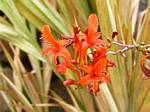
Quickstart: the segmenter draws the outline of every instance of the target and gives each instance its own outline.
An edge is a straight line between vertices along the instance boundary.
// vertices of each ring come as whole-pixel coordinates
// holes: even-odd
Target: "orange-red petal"
[[[73,85],[78,85],[76,81],[72,79],[69,79],[65,81],[62,83],[66,86]]]
[[[50,48],[48,48],[42,51],[42,53],[43,56],[46,56],[50,54],[53,54],[55,52]]]
[[[89,75],[84,76],[79,82],[79,85],[86,85],[90,83],[91,81],[91,76]]]
[[[92,72],[92,65],[85,65],[80,67],[82,71],[83,70],[85,73],[89,73],[88,74]]]
[[[58,42],[60,46],[64,46],[68,44],[69,42],[69,40],[59,40]]]
[[[57,66],[57,61],[58,55],[56,54],[54,54],[52,60],[52,64],[53,62],[55,69]]]
[[[64,60],[63,62],[62,62],[56,66],[56,71],[57,73],[60,72],[63,76],[66,72],[66,68],[67,70],[66,63]]]
[[[72,58],[70,53],[67,48],[66,48],[62,46],[63,47],[60,47],[58,55],[64,58],[64,59],[71,60]]]
[[[99,88],[99,82],[96,80],[94,80],[93,83],[93,92],[96,93],[98,92]]]
[[[106,58],[103,58],[99,59],[99,61],[97,63],[96,62],[93,68],[93,71],[101,71],[106,70],[107,64],[107,59]]]
[[[51,33],[50,27],[48,25],[44,25],[42,29],[42,37],[52,45],[53,47],[58,48],[59,46],[57,42],[54,38]]]
[[[97,32],[98,28],[98,20],[97,15],[93,13],[93,14],[90,15],[88,19],[88,35],[93,34],[91,33]]]

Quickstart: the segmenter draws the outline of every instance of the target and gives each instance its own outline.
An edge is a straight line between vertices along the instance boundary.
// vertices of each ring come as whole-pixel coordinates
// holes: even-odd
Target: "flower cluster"
[[[61,74],[65,74],[67,68],[71,70],[77,75],[78,79],[77,81],[73,79],[69,79],[65,81],[64,80],[64,85],[69,86],[67,85],[87,86],[89,92],[94,93],[96,94],[99,90],[99,84],[104,83],[109,83],[110,81],[109,73],[107,69],[109,67],[115,66],[114,65],[114,63],[108,60],[106,57],[108,46],[104,41],[100,39],[101,33],[102,32],[98,32],[98,19],[96,15],[97,14],[91,14],[89,17],[88,22],[88,26],[84,32],[81,31],[78,26],[74,26],[74,35],[72,36],[67,36],[65,35],[61,36],[60,40],[55,40],[51,33],[51,31],[48,25],[43,26],[42,32],[42,36],[45,40],[49,42],[50,46],[42,52],[44,56],[51,54],[49,55],[52,55],[52,61],[56,70],[56,72],[60,72]],[[72,55],[69,51],[67,47],[70,47],[68,46],[72,46],[73,52],[73,57]],[[62,57],[62,61],[58,64],[58,57]]]

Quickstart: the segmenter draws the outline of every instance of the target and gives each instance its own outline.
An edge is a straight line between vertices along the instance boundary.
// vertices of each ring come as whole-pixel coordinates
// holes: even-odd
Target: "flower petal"
[[[53,62],[55,69],[57,66],[57,61],[58,55],[56,54],[54,54],[52,60],[52,64]]]
[[[99,82],[97,80],[93,80],[93,92],[96,94],[99,90]]]
[[[90,75],[88,75],[84,76],[79,82],[79,85],[86,85],[90,83],[91,81],[92,80]]]
[[[51,33],[50,27],[48,25],[44,25],[42,29],[42,37],[52,45],[53,47],[58,48],[59,46],[57,42],[54,38]]]
[[[63,46],[68,44],[69,42],[69,40],[59,40],[58,42],[60,46]]]
[[[72,58],[70,53],[67,48],[66,48],[62,46],[63,47],[60,47],[58,55],[64,58],[64,59],[71,60]]]
[[[93,34],[91,33],[97,32],[98,28],[98,19],[96,15],[96,13],[95,15],[94,13],[90,15],[88,19],[88,35]]]
[[[66,86],[73,85],[77,85],[77,82],[76,81],[72,79],[69,79],[65,81],[62,83]]]
[[[86,41],[84,41],[81,43],[80,54],[80,61],[81,65],[86,63],[87,61],[87,53],[88,45]]]
[[[89,16],[88,23],[88,36],[87,40],[89,44],[94,44],[97,40],[101,34],[101,33],[96,31],[98,31],[98,19],[96,15],[97,14],[92,14]]]
[[[95,63],[94,68],[93,66],[93,71],[101,71],[106,70],[107,64],[107,59],[106,58],[103,58],[99,59],[99,61]]]
[[[53,54],[55,52],[50,48],[48,48],[42,51],[42,53],[43,56],[46,56],[50,54]]]
[[[87,65],[82,66],[80,67],[82,71],[83,70],[85,73],[91,73],[92,71],[92,66],[88,65],[90,66]]]
[[[93,61],[94,63],[98,61],[102,58],[106,58],[106,48],[98,48],[96,52],[95,50],[95,53],[93,55]]]
[[[56,71],[57,73],[60,72],[63,76],[66,72],[66,68],[67,70],[66,63],[64,60],[63,62],[62,62],[56,66]]]

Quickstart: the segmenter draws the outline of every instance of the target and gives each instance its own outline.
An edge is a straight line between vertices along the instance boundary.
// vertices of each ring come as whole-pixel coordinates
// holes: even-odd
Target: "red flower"
[[[110,77],[109,79],[108,73],[106,69],[107,69],[107,61],[106,57],[105,53],[106,55],[106,50],[102,51],[104,52],[101,51],[101,55],[98,56],[100,57],[93,57],[98,59],[93,59],[98,61],[91,63],[93,64],[87,65],[86,65],[80,68],[87,74],[79,81],[79,85],[92,85],[89,87],[93,87],[90,89],[96,94],[98,92],[99,84],[104,82],[109,83],[110,81]]]
[[[103,40],[99,39],[99,38],[101,34],[101,32],[98,32],[98,19],[96,15],[97,14],[92,14],[89,16],[88,23],[88,28],[84,31],[86,32],[82,33],[80,32],[78,27],[74,27],[74,31],[73,46],[75,53],[75,59],[76,59],[78,63],[79,61],[81,66],[82,65],[87,64],[87,49],[90,48],[96,48],[96,49],[100,46],[105,46],[105,44]]]
[[[64,60],[70,60],[72,59],[70,54],[66,47],[65,46],[68,42],[68,40],[60,40],[56,41],[53,36],[52,37],[51,31],[48,25],[44,25],[46,26],[43,26],[42,31],[42,36],[50,45],[50,47],[46,49],[41,53],[45,56],[46,56],[50,54],[53,55],[53,60],[52,60],[54,65],[56,69],[56,71],[63,73],[65,73],[66,69],[66,67],[65,62],[62,63],[58,65],[57,60],[58,56],[62,57]]]
[[[103,66],[105,65],[106,65],[106,62],[105,60],[101,60],[101,63],[102,66],[96,66],[98,65],[97,63],[94,65],[90,64],[92,65],[86,65],[81,67],[81,69],[84,73],[85,76],[82,77],[79,81],[79,82],[76,81],[72,79],[66,80],[64,83],[64,85],[68,86],[69,85],[74,85],[83,86],[87,86],[90,91],[96,94],[99,90],[99,84],[103,83],[104,82],[108,83],[110,82],[110,78],[107,71],[106,72],[106,67],[107,66]],[[102,63],[103,63],[105,64],[103,65],[103,64]]]
[[[90,85],[91,88],[87,88],[90,90],[94,93],[96,94],[99,90],[99,84],[103,83],[104,82],[109,83],[110,81],[110,77],[109,76],[102,73],[100,74],[95,74],[92,72],[89,74],[88,74],[79,81],[79,85],[83,86],[84,85]]]

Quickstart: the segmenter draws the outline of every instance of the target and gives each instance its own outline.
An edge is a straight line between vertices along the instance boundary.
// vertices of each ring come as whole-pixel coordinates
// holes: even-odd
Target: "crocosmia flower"
[[[52,60],[57,72],[62,72],[64,74],[66,70],[66,62],[62,62],[62,63],[58,65],[57,59],[59,55],[61,57],[65,60],[70,60],[72,59],[70,54],[66,47],[64,46],[69,42],[66,40],[55,40],[51,33],[51,31],[48,25],[44,25],[46,26],[43,26],[42,31],[42,38],[48,42],[49,43],[49,47],[47,49],[43,50],[42,54],[45,56],[49,55],[50,54],[53,56],[53,60]]]
[[[64,85],[67,86],[71,85],[82,86],[87,86],[88,92],[96,94],[99,90],[99,85],[104,82],[108,84],[110,81],[109,73],[107,68],[110,67],[114,66],[113,62],[108,60],[107,57],[107,52],[108,46],[100,37],[102,33],[98,31],[98,19],[96,15],[97,14],[91,14],[89,17],[88,21],[88,25],[85,31],[81,31],[79,27],[78,26],[74,26],[74,34],[69,36],[63,35],[62,35],[60,40],[55,40],[51,33],[49,26],[45,25],[42,30],[42,37],[50,44],[48,48],[43,51],[43,56],[52,55],[53,57],[53,63],[56,70],[58,72],[65,74],[66,70],[66,69],[70,69],[78,78],[78,80],[73,79],[69,79],[65,81],[64,80]],[[69,46],[73,46],[69,48],[73,50],[73,54],[71,55],[68,49]],[[63,60],[60,62],[57,61],[60,56]]]
[[[83,64],[87,64],[87,52],[88,48],[99,48],[97,47],[105,44],[103,40],[99,39],[99,38],[101,34],[101,32],[98,32],[98,19],[96,15],[97,14],[91,14],[89,17],[88,22],[88,26],[84,32],[79,31],[79,28],[78,27],[74,27],[74,33],[73,42],[73,46],[75,53],[75,59],[76,59],[78,63],[79,61],[81,65]]]

